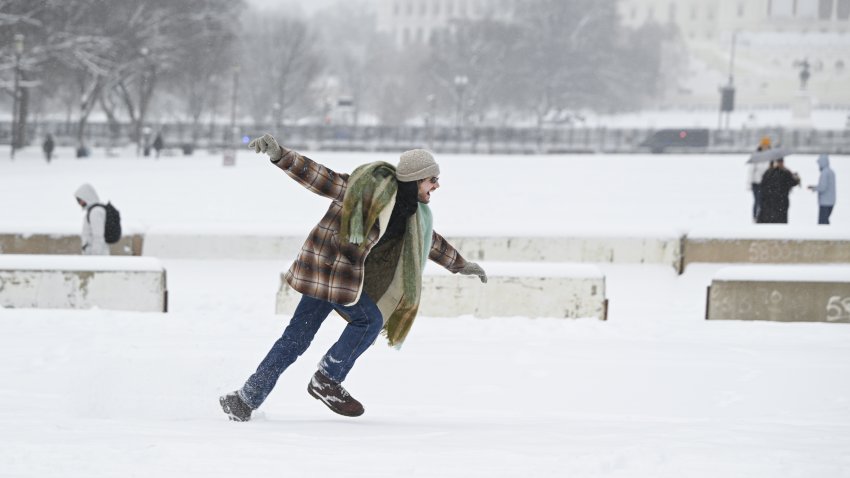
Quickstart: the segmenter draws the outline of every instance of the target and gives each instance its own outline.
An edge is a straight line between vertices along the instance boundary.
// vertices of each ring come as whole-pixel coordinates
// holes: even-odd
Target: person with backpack
[[[83,255],[110,255],[110,250],[109,244],[117,242],[121,237],[120,216],[111,203],[101,204],[95,189],[87,183],[80,186],[75,193],[75,198],[84,211],[83,224],[81,238],[81,251]]]

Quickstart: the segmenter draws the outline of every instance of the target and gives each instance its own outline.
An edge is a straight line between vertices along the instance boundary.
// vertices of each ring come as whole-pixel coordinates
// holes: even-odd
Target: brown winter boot
[[[329,408],[336,413],[345,416],[354,417],[362,415],[365,410],[361,403],[355,399],[338,383],[334,382],[319,371],[317,371],[312,378],[308,386],[308,393],[315,398],[321,401]]]

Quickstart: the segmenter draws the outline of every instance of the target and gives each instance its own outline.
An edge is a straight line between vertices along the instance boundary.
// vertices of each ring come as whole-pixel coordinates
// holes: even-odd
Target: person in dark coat
[[[46,159],[48,163],[52,160],[52,153],[54,149],[55,144],[53,138],[51,134],[47,134],[42,146],[43,151]]]
[[[795,173],[785,168],[783,157],[771,163],[771,167],[764,173],[761,183],[761,205],[758,218],[758,223],[788,223],[789,195],[792,188],[800,184],[800,177]]]
[[[164,142],[161,133],[157,133],[153,143],[153,149],[154,147],[156,153],[156,157],[159,158],[160,154],[161,151],[164,146]]]

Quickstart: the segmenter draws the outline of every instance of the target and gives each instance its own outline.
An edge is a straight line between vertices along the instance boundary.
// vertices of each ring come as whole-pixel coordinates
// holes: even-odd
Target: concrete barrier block
[[[480,236],[451,236],[447,239],[470,260],[522,262],[527,261],[568,262],[665,263],[678,268],[681,261],[681,236],[675,233],[641,236],[619,235],[613,231],[610,236],[601,232],[575,237],[559,237],[535,236],[530,237]],[[259,228],[200,226],[190,228],[157,226],[146,230],[143,255],[166,258],[194,258],[268,259],[295,258],[306,238],[306,231],[297,233],[279,228]]]
[[[605,297],[605,277],[596,266],[583,264],[523,263],[481,263],[488,275],[488,283],[483,285],[477,277],[452,274],[436,265],[428,264],[423,279],[423,288],[420,310],[421,315],[447,317],[470,315],[478,317],[520,317],[596,318],[603,320],[607,319],[607,301]],[[276,312],[280,314],[292,314],[301,298],[300,294],[290,288],[281,275],[281,282],[277,296]]]
[[[656,263],[669,264],[678,270],[681,260],[681,235],[672,233],[668,235],[649,235],[645,237],[634,237],[626,235],[579,235],[572,237],[555,236],[513,237],[490,237],[456,236],[447,238],[454,247],[463,252],[464,256],[472,260],[503,261],[587,262],[606,263]]]
[[[823,266],[803,265],[785,266],[764,265],[760,266],[735,266],[719,270],[714,277],[708,292],[706,315],[707,320],[762,320],[788,322],[850,322],[850,266]]]
[[[164,258],[203,259],[239,259],[243,260],[264,259],[276,259],[295,258],[306,237],[306,232],[301,235],[287,234],[275,229],[259,229],[238,233],[245,228],[231,227],[216,228],[207,226],[195,228],[153,227],[146,232],[143,255]]]
[[[0,228],[0,254],[45,254],[68,255],[81,254],[80,226],[64,225],[55,226],[51,225],[36,225],[18,226],[10,224],[2,224]],[[128,224],[123,226],[122,237],[117,243],[110,245],[111,256],[141,255],[144,241],[144,230],[137,225]]]
[[[97,308],[119,310],[151,312],[167,312],[166,271],[157,259],[136,257],[38,255],[1,255],[0,260],[0,306],[7,308],[59,308],[82,309]]]
[[[683,268],[692,263],[753,263],[757,264],[780,263],[821,264],[850,262],[850,233],[836,229],[818,228],[790,228],[786,225],[775,225],[761,224],[750,228],[731,231],[694,231],[683,239]]]

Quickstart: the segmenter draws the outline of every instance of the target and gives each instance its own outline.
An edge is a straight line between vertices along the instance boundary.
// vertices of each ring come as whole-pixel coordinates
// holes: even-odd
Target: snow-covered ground
[[[850,326],[845,324],[705,322],[705,288],[721,265],[691,265],[681,277],[670,266],[603,264],[610,304],[608,322],[521,317],[497,319],[419,317],[402,351],[395,351],[380,342],[361,358],[345,385],[368,409],[357,420],[336,416],[306,394],[306,386],[319,358],[339,334],[344,322],[331,316],[310,350],[283,375],[272,395],[249,424],[228,422],[218,407],[217,396],[241,386],[288,321],[272,312],[280,274],[292,260],[243,261],[166,259],[170,313],[0,309],[0,477],[226,476],[625,477],[850,477]],[[436,229],[443,234],[580,234],[595,230],[626,231],[750,228],[751,198],[745,188],[745,156],[463,156],[441,155],[441,187],[432,197]],[[222,167],[220,156],[138,158],[128,155],[77,160],[65,149],[50,166],[28,149],[13,162],[0,158],[0,224],[79,224],[81,214],[72,193],[85,180],[120,208],[124,220],[147,226],[174,225],[246,231],[274,226],[305,234],[325,210],[328,202],[303,190],[259,155],[241,152],[234,167]],[[850,164],[847,157],[832,157],[840,191],[831,229],[850,238]],[[814,194],[797,188],[792,194],[789,235],[817,221]],[[367,160],[395,160],[392,154],[315,153],[310,156],[341,172]],[[799,155],[785,161],[809,184],[818,179],[814,156]]]

